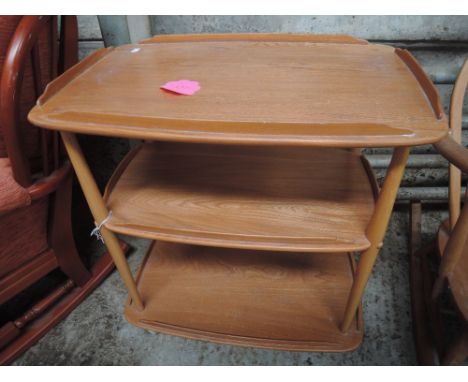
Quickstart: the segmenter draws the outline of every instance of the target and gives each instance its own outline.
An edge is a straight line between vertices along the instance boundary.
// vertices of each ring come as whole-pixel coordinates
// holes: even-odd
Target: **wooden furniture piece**
[[[412,308],[415,339],[419,363],[425,365],[441,364],[446,365],[462,363],[468,354],[468,206],[464,196],[465,204],[460,214],[461,182],[461,171],[468,174],[468,150],[461,145],[462,128],[463,101],[468,82],[468,59],[463,66],[453,90],[450,108],[450,136],[435,144],[436,149],[450,162],[449,171],[449,218],[440,225],[436,241],[411,253],[411,276]],[[447,329],[444,324],[447,319],[447,302],[440,298],[445,291],[451,304],[452,316],[456,316],[455,334],[446,335]],[[412,241],[420,244],[420,206],[412,214]]]
[[[58,268],[69,278],[17,317],[9,311],[3,310],[4,315],[13,316],[5,322],[6,317],[2,317],[0,324],[0,364],[7,364],[28,348],[79,304],[113,268],[112,259],[107,255],[102,257],[90,271],[85,267],[75,247],[71,224],[71,192],[73,172],[69,161],[64,157],[58,133],[38,129],[27,122],[27,114],[48,82],[77,62],[77,22],[75,16],[62,16],[60,37],[58,33],[58,21],[56,16],[1,16],[0,21],[1,50],[0,117],[0,306],[4,304]]]
[[[100,50],[51,83],[29,115],[32,124],[60,132],[94,217],[130,295],[124,313],[131,323],[148,329],[217,342],[289,350],[320,351],[345,351],[355,349],[363,339],[361,298],[383,240],[410,146],[435,142],[447,135],[447,123],[434,86],[408,52],[344,36],[238,34],[158,36],[142,43]],[[145,139],[144,145],[131,151],[110,179],[104,197],[100,194],[74,133]],[[116,232],[155,239],[135,279],[117,245]],[[367,162],[356,148],[379,146],[396,147],[383,187],[380,192]],[[192,96],[180,96],[158,89],[163,83],[181,78],[199,81],[202,90]],[[355,266],[353,254],[363,252]]]

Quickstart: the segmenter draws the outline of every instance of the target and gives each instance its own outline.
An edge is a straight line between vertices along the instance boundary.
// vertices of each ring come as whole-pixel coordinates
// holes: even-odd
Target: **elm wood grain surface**
[[[116,172],[106,192],[107,207],[113,214],[105,227],[115,232],[155,239],[215,246],[275,250],[340,252],[364,250],[370,245],[365,232],[374,208],[373,178],[364,165],[360,155],[344,149],[322,149],[252,146],[233,146],[160,142],[145,144],[131,153]]]
[[[322,34],[318,35],[308,34],[271,33],[232,33],[206,34],[172,34],[156,35],[138,42],[142,44],[167,42],[194,41],[200,42],[203,41],[238,41],[279,42],[299,42],[330,43],[353,44],[368,44],[368,41],[347,35],[330,35]]]
[[[336,351],[353,349],[359,341],[344,345],[346,336],[352,335],[363,292],[382,243],[404,169],[410,146],[438,141],[447,134],[447,124],[437,92],[410,54],[389,47],[347,42],[275,42],[283,36],[235,36],[226,41],[198,41],[196,36],[175,36],[171,42],[154,42],[98,51],[51,84],[28,117],[32,122],[46,128],[60,130],[67,150],[96,221],[101,223],[108,215],[108,207],[119,210],[119,205],[112,206],[112,197],[124,206],[119,189],[119,178],[131,173],[124,168],[137,164],[138,153],[134,152],[126,159],[110,182],[107,193],[109,205],[105,206],[73,133],[93,134],[163,141],[180,141],[194,143],[224,143],[232,146],[215,146],[226,156],[235,144],[244,145],[245,150],[259,150],[260,145],[273,145],[272,151],[289,146],[310,146],[302,149],[301,160],[307,161],[318,147],[329,146],[345,148],[380,147],[396,147],[383,187],[363,229],[359,217],[357,225],[342,226],[330,245],[330,231],[325,229],[326,240],[336,253],[300,254],[303,242],[291,249],[294,256],[320,256],[325,273],[332,261],[344,261],[349,232],[356,232],[353,245],[366,238],[365,249],[355,272],[356,281],[350,277],[342,301],[339,323],[335,322],[333,312],[328,311],[328,325],[331,319],[335,325],[327,326],[320,311],[313,331],[302,330],[307,342],[297,340],[294,349],[329,349],[334,342]],[[359,196],[354,187],[368,187],[367,191],[360,190],[362,200],[370,201],[375,182],[369,174],[355,177],[353,186],[348,185],[349,173],[338,172],[327,179],[335,186],[323,189],[334,191],[321,194],[312,181],[297,176],[297,168],[287,165],[291,158],[276,155],[271,162],[281,162],[279,167],[284,179],[302,187],[291,187],[294,204],[287,204],[287,212],[273,204],[279,196],[271,193],[269,186],[278,184],[263,176],[252,176],[257,163],[264,163],[264,171],[276,181],[274,170],[255,156],[243,169],[250,183],[233,182],[242,178],[232,161],[226,161],[232,180],[221,173],[219,160],[208,163],[203,170],[207,174],[218,172],[219,177],[204,177],[210,181],[205,185],[191,173],[174,181],[173,173],[163,172],[156,192],[148,189],[138,191],[147,207],[140,215],[148,217],[145,229],[159,225],[150,212],[161,206],[166,213],[160,220],[172,224],[171,230],[206,224],[197,244],[240,246],[268,249],[274,243],[270,256],[287,255],[278,251],[278,244],[295,237],[290,228],[286,237],[280,232],[282,213],[296,224],[296,230],[303,230],[304,219],[299,223],[292,211],[304,217],[302,201],[309,191],[320,196],[311,202],[313,206],[325,205],[339,195],[336,206],[349,211],[348,199]],[[130,274],[123,271],[122,276],[132,297],[131,313],[145,318],[147,328],[174,332],[172,324],[156,324],[151,308],[158,291],[153,289],[143,299]],[[260,194],[262,198],[246,205],[244,216],[261,211],[279,226],[259,224],[234,219],[227,197],[236,189],[235,202],[250,200],[245,196]],[[202,89],[192,97],[183,97],[161,91],[159,86],[169,80],[183,78],[201,81]],[[226,219],[234,220],[228,239],[239,238],[247,229],[267,237],[271,243],[259,248],[256,242],[226,241]],[[342,159],[341,170],[347,166],[358,168],[361,175],[369,168],[364,161],[358,162],[359,155],[334,149],[336,156]],[[122,253],[109,246],[115,239],[110,220],[101,231],[116,263],[125,264]],[[325,180],[329,167],[337,167],[334,159],[312,168],[299,164],[313,178]],[[320,228],[331,227],[330,218],[322,219],[314,223],[320,235],[313,234],[315,251],[326,246]],[[273,341],[255,341],[243,335],[235,337],[236,343],[267,347],[288,348]],[[216,208],[221,232],[201,214],[197,220],[196,211],[200,206],[210,213]],[[174,198],[146,199],[153,193],[156,197],[163,186],[179,194]],[[330,288],[344,284],[331,277],[316,278],[313,283],[322,281]],[[200,332],[178,328],[178,334],[200,338]],[[192,158],[172,163],[181,168],[197,163],[199,155],[195,163]],[[185,236],[165,234],[165,240],[189,241]],[[201,332],[205,337],[215,340],[229,336],[225,333],[214,335]],[[147,173],[145,177],[134,178],[143,185],[155,174]],[[215,190],[216,198],[206,199],[208,185]],[[280,183],[279,194],[291,197]],[[225,236],[216,242],[207,233]],[[248,250],[215,250],[241,254]],[[143,234],[138,221],[134,234]],[[148,236],[161,234],[160,226]],[[286,326],[278,329],[280,334],[288,331]],[[158,272],[149,265],[148,272]],[[358,215],[370,211],[362,208]],[[183,216],[172,215],[175,210]],[[143,276],[140,286],[146,285]],[[323,301],[327,295],[317,296]],[[293,283],[296,276],[289,275]],[[192,199],[186,202],[187,193]]]
[[[363,338],[361,308],[349,332],[342,333],[339,327],[349,290],[353,280],[353,259],[348,253],[331,255],[320,253],[289,253],[218,248],[169,243],[157,241],[150,249],[140,269],[137,282],[141,295],[146,304],[144,310],[138,311],[128,301],[125,311],[126,318],[133,324],[144,328],[176,335],[222,343],[288,350],[313,351],[350,351],[359,346]]]
[[[128,45],[98,51],[50,85],[29,116],[31,122],[45,128],[71,132],[148,139],[200,142],[356,147],[410,146],[435,142],[447,135],[447,122],[440,110],[440,102],[431,82],[410,56],[388,46],[369,44],[251,41],[186,41]],[[158,89],[162,84],[174,79],[190,79],[200,81],[201,91],[189,97],[172,94]]]

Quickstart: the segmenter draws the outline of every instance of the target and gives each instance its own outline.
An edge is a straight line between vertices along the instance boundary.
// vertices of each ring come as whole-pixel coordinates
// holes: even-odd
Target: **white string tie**
[[[96,227],[91,231],[90,236],[95,236],[97,240],[100,240],[103,244],[104,242],[104,240],[101,233],[101,227],[107,223],[111,217],[112,215],[112,210],[111,212],[110,210],[108,215],[101,223],[97,224],[95,222]]]

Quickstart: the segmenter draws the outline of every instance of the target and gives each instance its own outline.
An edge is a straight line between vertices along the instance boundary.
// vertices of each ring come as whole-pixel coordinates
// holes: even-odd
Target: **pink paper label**
[[[197,81],[185,80],[179,80],[177,81],[171,81],[161,86],[161,89],[167,90],[178,94],[185,95],[192,95],[196,93],[201,88],[198,82]]]

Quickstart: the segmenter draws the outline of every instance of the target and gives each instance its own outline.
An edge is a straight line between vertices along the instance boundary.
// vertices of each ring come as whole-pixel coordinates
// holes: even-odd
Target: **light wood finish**
[[[88,166],[74,134],[62,132],[61,136],[68,154],[71,162],[75,170],[80,184],[94,219],[98,224],[106,219],[109,213],[104,203],[101,195],[90,170]],[[123,251],[116,236],[103,225],[100,231],[109,252],[122,278],[137,309],[143,309],[143,303],[137,289]]]
[[[344,351],[356,348],[363,337],[359,305],[386,230],[410,146],[435,142],[447,136],[447,124],[435,87],[409,53],[386,46],[364,43],[352,38],[274,35],[157,36],[146,43],[101,50],[90,56],[51,84],[28,117],[36,125],[62,131],[173,142],[144,143],[142,150],[130,152],[109,182],[104,198],[113,215],[106,227],[115,231],[159,240],[140,270],[138,288],[146,305],[140,311],[133,301],[126,307],[127,318],[138,326],[174,334],[220,342],[290,350]],[[397,147],[380,194],[367,162],[355,151],[342,148]],[[102,210],[96,221],[106,218],[107,211],[75,140],[70,147],[79,154],[72,160],[86,194],[93,190],[88,202]],[[158,89],[163,83],[177,79],[199,80],[202,89],[191,97],[178,96]],[[349,252],[365,250],[355,273]],[[138,293],[129,271],[124,277],[133,294]],[[68,140],[74,136],[63,133]]]
[[[413,74],[419,83],[428,99],[434,112],[437,119],[442,119],[444,115],[443,108],[439,95],[431,80],[426,74],[414,57],[409,51],[402,49],[396,48],[395,52],[402,60]]]
[[[468,60],[466,60],[458,76],[452,93],[450,107],[450,133],[455,142],[461,145],[462,135],[462,126],[463,104],[464,96],[468,83]],[[459,215],[460,211],[461,183],[461,172],[455,165],[451,164],[449,166],[449,198],[450,226],[453,230]]]
[[[383,241],[401,180],[405,169],[406,163],[409,153],[409,148],[402,147],[394,150],[391,162],[388,168],[385,180],[381,191],[373,214],[368,226],[366,233],[371,245],[368,249],[361,254],[357,269],[357,275],[350,292],[344,317],[342,326],[342,330],[346,332],[349,328],[359,305],[366,286],[379,251],[383,244]]]
[[[74,69],[50,85],[29,116],[30,122],[46,128],[81,133],[147,139],[179,141],[253,144],[351,147],[402,146],[433,143],[447,135],[447,121],[436,106],[441,104],[432,84],[409,55],[388,46],[371,44],[235,41],[190,41],[150,44],[128,45],[97,52],[83,61]],[[192,96],[179,96],[158,88],[167,81],[184,78],[200,81],[201,90]]]
[[[356,38],[346,35],[324,35],[302,34],[267,33],[226,33],[224,34],[175,34],[157,35],[140,41],[140,44],[148,44],[172,42],[195,42],[226,41],[246,41],[269,42],[300,42],[323,43],[358,44],[369,44],[366,40]]]
[[[451,136],[447,136],[447,137],[436,143],[434,145],[438,152],[447,159],[450,163],[454,165],[463,172],[468,173],[468,149],[463,146],[455,141]]]
[[[136,311],[132,305],[126,307],[125,315],[131,323],[147,329],[192,338],[239,345],[288,350],[315,351],[351,351],[361,343],[363,334],[361,313],[347,334],[341,333],[339,326],[348,292],[353,280],[352,257],[345,253],[331,255],[320,253],[289,253],[216,248],[157,242],[150,251],[139,272],[138,287],[146,304],[143,311]]]
[[[214,246],[259,249],[299,251],[358,251],[370,247],[365,232],[374,208],[373,179],[364,166],[360,155],[341,149],[309,149],[305,148],[234,146],[172,143],[145,143],[139,152],[128,155],[133,159],[125,169],[121,167],[111,181],[107,191],[107,207],[113,213],[106,227],[115,232],[154,239]]]

